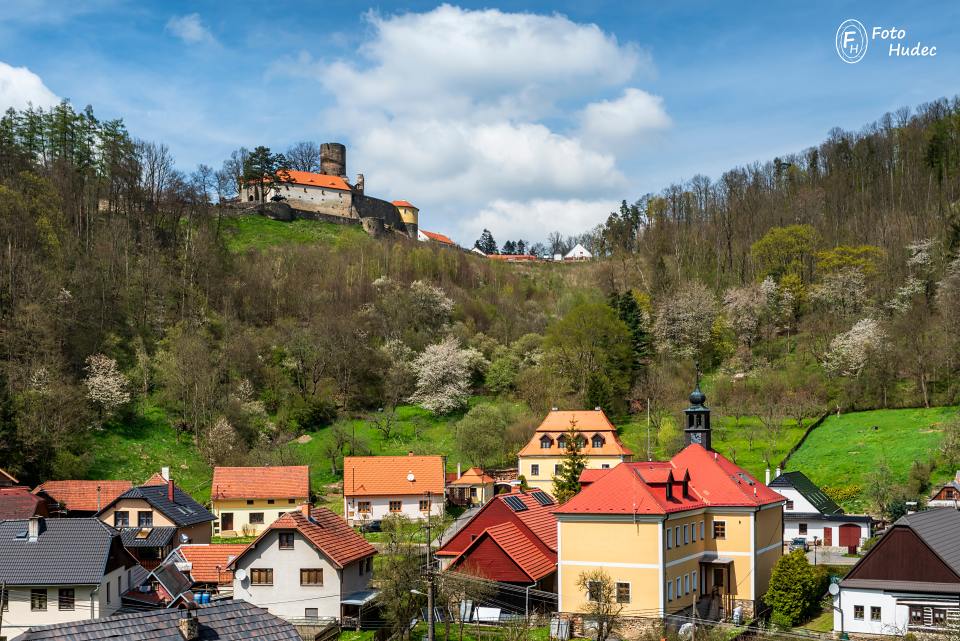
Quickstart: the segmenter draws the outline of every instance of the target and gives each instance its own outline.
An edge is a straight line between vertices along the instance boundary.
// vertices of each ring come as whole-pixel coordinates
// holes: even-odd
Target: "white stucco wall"
[[[118,568],[105,577],[98,592],[94,592],[96,586],[87,585],[67,586],[8,586],[9,610],[3,613],[2,632],[8,639],[12,639],[26,631],[28,627],[88,620],[111,615],[119,608],[121,599],[117,591],[118,579],[121,585],[121,594],[128,589],[128,573],[124,568]],[[44,587],[47,591],[47,609],[43,611],[31,612],[31,589]],[[59,592],[60,588],[74,588],[74,610],[59,610]],[[110,604],[106,602],[106,583],[110,583]]]
[[[428,512],[421,512],[419,504],[421,500],[427,500],[423,494],[386,497],[344,497],[344,516],[351,525],[357,525],[366,520],[380,520],[392,514],[400,514],[414,521],[424,520],[427,516]],[[429,514],[436,516],[443,516],[445,496],[438,495],[431,498],[431,508]],[[357,504],[367,500],[370,504],[370,512],[364,515],[359,512]],[[392,513],[389,508],[390,501],[400,501],[402,505],[399,513]]]
[[[359,574],[359,563],[353,563],[340,571],[298,532],[295,533],[293,550],[279,549],[278,531],[271,531],[238,561],[237,567],[245,570],[248,576],[242,581],[234,579],[234,598],[244,600],[264,608],[278,616],[288,618],[304,618],[306,608],[317,608],[319,617],[340,617],[340,601],[342,596],[366,586],[372,573]],[[323,586],[301,586],[300,581],[300,569],[323,569]],[[250,571],[255,568],[273,569],[273,585],[253,585]]]
[[[834,600],[834,606],[842,609],[842,629],[848,633],[895,635],[901,635],[906,631],[909,617],[909,607],[905,605],[897,606],[895,595],[878,590],[841,588],[841,593]],[[871,621],[871,607],[881,607],[881,621]],[[841,614],[835,609],[834,614],[834,631],[839,632],[841,628]],[[864,606],[864,615],[862,620],[854,619],[854,606]]]
[[[843,522],[814,519],[800,521],[784,519],[784,541],[788,542],[797,537],[807,537],[808,543],[812,544],[815,537],[822,543],[825,539],[824,529],[831,529],[831,547],[840,547],[839,538],[839,529]],[[858,544],[862,545],[870,535],[868,523],[851,523],[860,527],[860,540]],[[800,534],[799,528],[800,523],[807,523],[807,534]]]
[[[798,491],[791,487],[775,487],[773,489],[783,496],[789,501],[793,501],[794,504],[792,509],[783,508],[785,513],[795,512],[802,513],[819,512],[819,510],[811,503]]]

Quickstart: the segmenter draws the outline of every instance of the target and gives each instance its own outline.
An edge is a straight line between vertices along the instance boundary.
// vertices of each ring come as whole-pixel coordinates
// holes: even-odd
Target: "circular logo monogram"
[[[836,49],[839,56],[845,63],[852,64],[859,62],[867,52],[868,44],[868,36],[867,31],[862,23],[854,19],[849,19],[842,22],[836,33]]]

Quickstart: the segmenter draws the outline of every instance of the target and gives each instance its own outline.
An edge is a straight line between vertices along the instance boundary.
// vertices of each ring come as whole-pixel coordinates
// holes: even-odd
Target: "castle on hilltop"
[[[304,218],[347,224],[361,224],[369,234],[376,236],[392,233],[403,234],[414,240],[418,238],[418,208],[406,201],[390,202],[366,195],[363,174],[358,174],[354,183],[350,184],[347,176],[346,147],[339,143],[322,143],[321,148],[321,172],[317,173],[284,169],[278,172],[279,180],[268,187],[268,193],[262,194],[265,185],[255,182],[247,184],[240,192],[241,203],[257,203],[256,208],[262,214],[281,220]]]

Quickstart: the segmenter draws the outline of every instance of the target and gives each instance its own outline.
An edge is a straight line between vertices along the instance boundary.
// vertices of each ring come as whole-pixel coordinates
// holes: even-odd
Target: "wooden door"
[[[713,586],[721,589],[722,590],[726,587],[724,577],[724,568],[713,568]]]
[[[221,513],[220,519],[221,523],[221,532],[228,531],[233,531],[234,527],[234,517],[233,513]]]
[[[860,534],[861,530],[858,525],[849,523],[839,526],[839,544],[855,552],[860,543]]]
[[[824,531],[823,546],[832,546],[832,527],[825,527]]]

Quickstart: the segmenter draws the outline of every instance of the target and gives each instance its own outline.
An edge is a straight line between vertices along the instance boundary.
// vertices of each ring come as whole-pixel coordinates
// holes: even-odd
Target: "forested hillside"
[[[190,454],[183,468],[197,475],[197,464],[270,462],[311,455],[334,473],[343,454],[382,450],[400,428],[440,438],[466,463],[507,464],[549,406],[605,407],[632,431],[627,441],[642,445],[648,411],[656,453],[670,453],[680,445],[674,417],[690,391],[698,362],[722,432],[716,441],[738,458],[775,465],[811,420],[826,411],[956,404],[960,391],[960,104],[955,99],[900,111],[857,133],[834,131],[825,143],[794,156],[729,171],[715,181],[701,176],[625,206],[584,237],[599,260],[581,264],[511,264],[402,239],[376,240],[340,229],[238,217],[223,205],[253,168],[240,149],[218,171],[203,165],[188,173],[178,169],[166,146],[134,139],[119,121],[99,122],[90,108],[78,113],[66,103],[51,111],[9,111],[0,124],[0,465],[29,483],[48,478],[129,473],[125,455],[156,462],[148,448],[133,454],[116,446],[121,438],[166,426]],[[960,426],[953,418],[931,428],[945,434],[912,492],[921,492],[933,469],[960,465]],[[316,441],[309,448],[289,445],[304,433]],[[363,419],[368,429],[348,429],[351,419]]]

